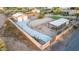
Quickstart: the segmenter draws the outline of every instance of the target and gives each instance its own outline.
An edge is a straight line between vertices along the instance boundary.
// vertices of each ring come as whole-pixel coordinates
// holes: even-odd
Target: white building
[[[4,8],[2,7],[0,7],[0,10],[3,11],[4,11]]]
[[[35,8],[35,9],[32,10],[33,13],[40,13],[40,10]]]
[[[24,14],[19,12],[20,13],[13,14],[12,16],[14,19],[20,21],[29,19],[28,18],[28,16]]]
[[[67,19],[61,18],[59,19],[48,23],[50,24],[48,26],[57,30],[58,29],[60,29],[65,26],[69,24],[69,20]]]
[[[76,14],[78,10],[72,9],[71,9],[67,7],[63,8],[65,7],[63,7],[61,8],[62,12],[69,13],[67,14],[72,15]]]

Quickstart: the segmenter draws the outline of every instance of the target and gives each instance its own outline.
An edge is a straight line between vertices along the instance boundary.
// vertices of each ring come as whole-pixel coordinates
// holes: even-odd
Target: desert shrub
[[[0,51],[6,51],[7,49],[5,43],[1,38],[0,40]]]
[[[44,17],[46,15],[44,13],[40,13],[38,17],[38,19],[40,19]]]
[[[75,25],[74,24],[73,28],[76,29],[79,27]]]

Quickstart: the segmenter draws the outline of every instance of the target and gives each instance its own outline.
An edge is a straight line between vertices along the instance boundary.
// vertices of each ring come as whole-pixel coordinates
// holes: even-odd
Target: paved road
[[[67,51],[79,51],[79,30],[76,30],[74,33],[73,32],[69,42],[68,43],[66,48],[64,49]]]
[[[50,47],[49,50],[56,51],[79,51],[79,29],[77,30],[73,30],[75,31],[70,34],[68,35],[70,35],[68,39],[64,39],[66,40],[63,42],[59,42],[59,41],[55,44]]]

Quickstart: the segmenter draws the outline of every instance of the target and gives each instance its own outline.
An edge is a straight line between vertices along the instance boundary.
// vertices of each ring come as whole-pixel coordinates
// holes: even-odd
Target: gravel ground
[[[21,41],[16,39],[17,38],[9,37],[2,37],[0,38],[4,40],[9,51],[32,51],[34,50],[28,47],[27,46],[24,42]]]

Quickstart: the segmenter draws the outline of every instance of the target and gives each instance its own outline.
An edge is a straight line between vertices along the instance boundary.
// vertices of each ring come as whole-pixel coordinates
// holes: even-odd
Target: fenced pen
[[[58,41],[62,36],[66,36],[70,31],[72,31],[73,26],[70,27],[65,30],[58,35],[57,35],[46,43],[42,45],[43,44],[41,44],[36,40],[25,32],[18,26],[13,22],[14,21],[9,18],[9,20],[12,24],[16,26],[17,29],[18,27],[18,31],[17,31],[18,33],[19,29],[22,34],[21,33],[20,37],[22,40],[25,36],[25,39],[23,40],[30,40],[31,42],[32,43],[41,50],[43,50],[47,48],[49,46],[56,41]],[[15,31],[16,33],[16,30]],[[22,38],[22,37],[23,37],[23,38]]]

